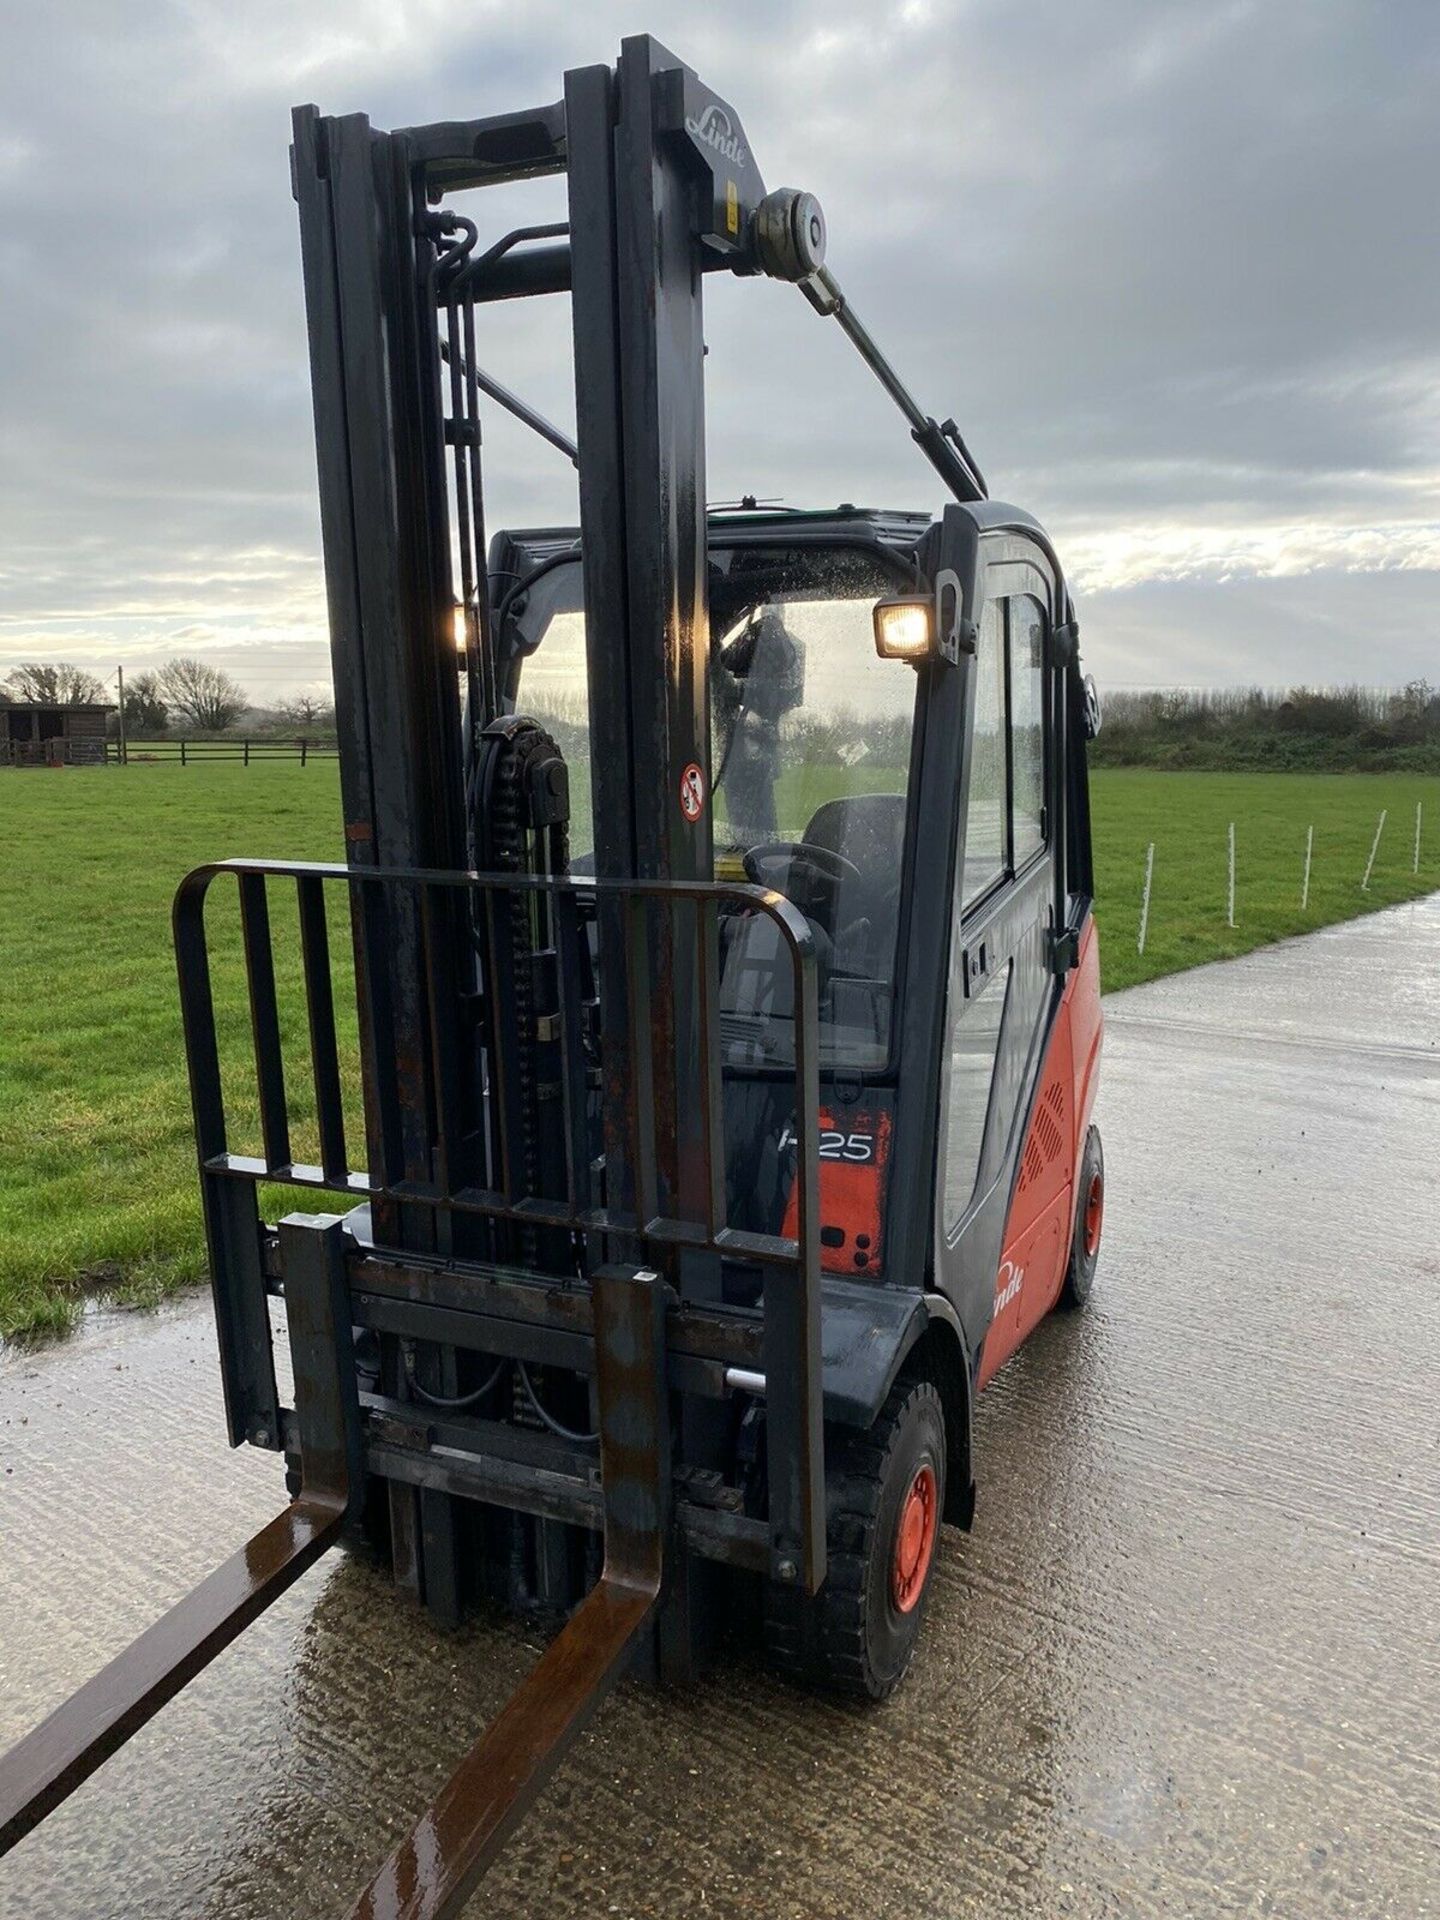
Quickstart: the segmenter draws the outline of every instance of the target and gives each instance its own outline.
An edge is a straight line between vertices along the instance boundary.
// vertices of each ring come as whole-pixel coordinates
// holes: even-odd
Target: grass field
[[[169,924],[169,903],[180,875],[204,860],[240,855],[334,859],[339,835],[338,781],[334,765],[239,766],[0,774],[4,854],[0,872],[0,1335],[64,1327],[83,1295],[104,1288],[130,1300],[151,1298],[202,1273],[203,1252]],[[1093,794],[1102,966],[1112,989],[1440,888],[1440,779],[1415,776],[1222,775],[1108,771],[1095,776]],[[225,1040],[240,1059],[245,1030],[236,965],[216,966]],[[1147,842],[1157,848],[1147,951],[1137,957],[1135,942]],[[1226,929],[1226,828],[1237,828],[1236,929]],[[1380,809],[1389,811],[1368,894],[1360,884]],[[1416,801],[1423,801],[1427,826],[1418,878],[1410,873]],[[1309,909],[1299,909],[1306,826],[1315,826]],[[216,899],[215,948],[226,949],[226,902]],[[282,966],[282,994],[294,973]]]
[[[1111,990],[1239,952],[1440,888],[1440,779],[1434,776],[1177,773],[1116,769],[1091,776],[1097,898],[1105,987]],[[1147,843],[1156,844],[1146,953],[1135,952]],[[1227,827],[1236,828],[1235,929],[1227,928]],[[1308,908],[1300,907],[1307,828],[1314,827]],[[1387,814],[1367,892],[1361,886],[1381,809]],[[1417,802],[1424,807],[1419,875],[1411,874]]]

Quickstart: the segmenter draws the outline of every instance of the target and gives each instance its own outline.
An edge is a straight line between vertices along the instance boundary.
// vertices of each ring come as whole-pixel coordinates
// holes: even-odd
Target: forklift
[[[1058,557],[1033,518],[993,500],[956,424],[921,411],[826,266],[826,221],[812,194],[765,187],[737,112],[655,40],[626,39],[616,64],[569,71],[553,105],[390,132],[298,108],[290,163],[300,220],[344,812],[343,864],[222,860],[185,878],[173,921],[229,1440],[282,1455],[290,1501],[275,1519],[0,1761],[0,1851],[26,1834],[326,1550],[344,1541],[384,1554],[399,1589],[449,1622],[477,1603],[564,1620],[545,1653],[351,1911],[357,1918],[456,1914],[615,1677],[629,1668],[680,1685],[747,1619],[782,1670],[866,1701],[888,1695],[916,1652],[941,1522],[972,1524],[974,1397],[1049,1311],[1089,1297],[1102,1235],[1105,1166],[1092,1117],[1102,1036],[1085,759],[1100,717]],[[939,514],[706,506],[702,297],[709,272],[788,282],[855,344],[950,495]],[[480,365],[483,308],[563,292],[572,302],[577,430],[573,440]],[[486,533],[481,470],[481,399],[514,413],[578,469],[579,525]],[[228,1103],[205,903],[221,886],[237,893],[256,1134]],[[484,188],[563,175],[569,217],[482,238]],[[352,961],[361,1102],[351,1102],[336,953]],[[281,917],[299,930],[296,992],[275,957]],[[261,1189],[296,1189],[298,1209],[266,1225]],[[272,1330],[283,1318],[294,1391],[281,1393]]]

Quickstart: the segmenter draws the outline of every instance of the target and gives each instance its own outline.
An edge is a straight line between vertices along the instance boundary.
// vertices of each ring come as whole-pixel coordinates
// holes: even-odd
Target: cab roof
[[[713,506],[707,511],[707,527],[712,540],[729,533],[773,536],[800,533],[808,544],[830,529],[852,541],[857,537],[900,552],[910,552],[933,523],[926,512],[867,508],[849,503],[827,508],[809,509],[743,502]],[[523,551],[527,567],[554,561],[571,549],[578,555],[581,542],[578,527],[510,530],[497,534],[492,553],[492,568],[498,547],[507,541]]]

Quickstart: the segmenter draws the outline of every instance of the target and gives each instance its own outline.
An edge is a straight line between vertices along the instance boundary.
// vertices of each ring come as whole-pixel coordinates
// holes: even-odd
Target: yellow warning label
[[[740,223],[739,218],[739,198],[737,182],[727,179],[726,188],[726,215],[728,232],[738,236]]]

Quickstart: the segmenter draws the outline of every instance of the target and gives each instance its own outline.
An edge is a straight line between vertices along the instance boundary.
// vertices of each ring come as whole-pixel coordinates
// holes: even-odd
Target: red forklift
[[[1099,717],[1059,559],[1032,517],[993,501],[956,425],[924,414],[866,331],[827,265],[825,219],[811,194],[765,187],[738,114],[653,39],[632,38],[613,67],[572,70],[553,105],[393,132],[299,108],[291,159],[302,241],[344,809],[345,863],[217,862],[182,883],[174,923],[229,1440],[282,1455],[291,1502],[264,1530],[0,1761],[0,1851],[25,1834],[322,1553],[343,1540],[383,1554],[399,1587],[446,1621],[479,1603],[564,1619],[549,1648],[352,1910],[357,1917],[454,1915],[617,1673],[680,1683],[747,1618],[785,1671],[866,1700],[889,1694],[915,1654],[941,1521],[971,1525],[973,1400],[1045,1314],[1089,1297],[1103,1228],[1104,1163],[1093,1119],[1101,1030],[1085,754]],[[706,506],[702,302],[706,273],[788,281],[855,343],[951,496],[938,514]],[[569,293],[578,427],[573,440],[480,366],[484,309],[495,301]],[[481,400],[514,413],[578,469],[579,525],[486,534],[481,469]],[[257,1121],[253,1138],[227,1105],[205,905],[220,886],[237,892]],[[569,218],[482,237],[484,188],[564,175]],[[354,983],[361,1107],[349,1101],[340,972]],[[335,1207],[262,1220],[262,1186]],[[282,1313],[295,1384],[282,1396],[271,1335]],[[295,979],[277,959],[281,915],[299,931]]]

